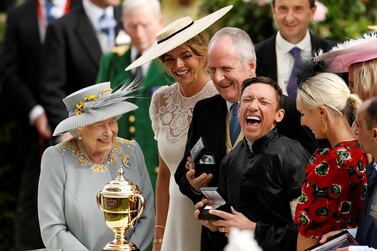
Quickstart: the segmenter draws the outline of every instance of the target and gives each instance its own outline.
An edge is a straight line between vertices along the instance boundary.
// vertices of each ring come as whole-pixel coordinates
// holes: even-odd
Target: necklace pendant
[[[93,164],[93,167],[92,165],[91,170],[95,173],[100,173],[104,172],[108,170],[108,167],[102,164]]]

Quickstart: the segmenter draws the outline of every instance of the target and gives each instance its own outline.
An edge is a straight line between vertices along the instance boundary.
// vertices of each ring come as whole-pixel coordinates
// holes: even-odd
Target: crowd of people
[[[254,45],[251,35],[237,27],[222,27],[209,39],[205,30],[232,10],[232,6],[225,7],[197,20],[187,17],[179,18],[164,27],[159,0],[97,0],[31,0],[9,10],[4,41],[4,92],[12,99],[23,99],[16,103],[18,135],[16,140],[23,142],[18,151],[17,165],[22,166],[15,226],[15,250],[24,250],[41,248],[71,250],[101,250],[114,236],[96,203],[96,193],[117,176],[118,168],[125,169],[124,177],[137,185],[145,199],[145,208],[142,215],[127,233],[127,238],[140,250],[169,251],[224,250],[230,233],[235,228],[252,232],[261,249],[267,251],[302,251],[325,242],[343,229],[358,228],[355,236],[358,246],[342,247],[336,250],[377,250],[377,193],[375,189],[377,166],[377,35],[373,32],[355,40],[337,43],[318,37],[308,29],[316,10],[315,0],[272,0],[270,9],[278,31],[266,40]],[[192,150],[198,146],[202,142],[202,151],[213,163],[214,168],[203,172]],[[215,209],[217,201],[206,197],[201,190],[212,187],[224,200],[226,210]],[[124,51],[116,50],[116,35],[121,29],[130,36],[130,46]],[[203,216],[203,208],[211,209]]]

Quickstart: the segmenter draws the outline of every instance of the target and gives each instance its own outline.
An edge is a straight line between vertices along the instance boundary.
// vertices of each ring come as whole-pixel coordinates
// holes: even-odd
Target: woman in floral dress
[[[330,231],[357,226],[358,220],[361,213],[366,193],[366,157],[362,152],[356,138],[347,120],[349,114],[355,111],[360,102],[359,98],[350,92],[344,81],[334,73],[319,73],[305,80],[299,87],[297,99],[297,107],[301,115],[301,123],[309,127],[317,139],[327,139],[331,147],[317,149],[314,153],[306,167],[306,179],[301,187],[302,192],[297,205],[295,215],[295,222],[298,226],[299,232],[297,244],[297,250],[303,250],[317,243],[321,236]]]

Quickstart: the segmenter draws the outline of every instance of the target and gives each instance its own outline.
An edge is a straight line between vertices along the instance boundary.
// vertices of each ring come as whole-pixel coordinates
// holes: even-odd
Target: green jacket
[[[144,154],[146,164],[151,180],[153,188],[155,188],[158,166],[158,157],[157,144],[154,138],[154,134],[151,125],[151,121],[149,115],[149,109],[152,95],[155,90],[164,85],[169,85],[175,81],[167,72],[164,65],[157,60],[153,60],[150,64],[147,74],[144,74],[143,84],[137,95],[140,97],[130,101],[137,105],[139,108],[122,116],[118,121],[119,131],[118,135],[123,138],[136,140],[140,146]],[[126,81],[131,81],[135,78],[131,71],[125,71],[125,69],[131,62],[131,50],[127,50],[122,56],[112,52],[103,55],[101,61],[99,73],[97,78],[97,82],[101,82],[110,81],[112,89],[113,88]]]

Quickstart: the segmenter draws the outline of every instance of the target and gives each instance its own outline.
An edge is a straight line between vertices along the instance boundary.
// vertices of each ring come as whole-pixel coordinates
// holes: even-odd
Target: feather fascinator
[[[323,60],[319,61],[312,57],[308,57],[303,59],[301,64],[296,65],[297,77],[298,85],[299,89],[303,83],[308,79],[320,73],[329,72],[329,63]]]
[[[373,32],[368,34],[364,34],[361,38],[353,40],[349,40],[339,44],[332,48],[329,52],[325,53],[320,53],[315,59],[319,61],[324,59],[329,65],[331,71],[335,73],[339,73],[348,72],[351,65],[355,63],[368,61],[377,58],[377,32]]]
[[[63,100],[68,112],[68,118],[60,122],[57,126],[53,134],[55,136],[74,129],[82,127],[108,119],[114,117],[119,116],[130,111],[137,109],[137,106],[125,100],[132,98],[136,98],[135,93],[138,89],[141,82],[141,78],[137,78],[132,82],[122,84],[117,90],[113,91],[110,87],[110,82],[101,83],[90,86],[77,91],[69,95],[65,98]]]

